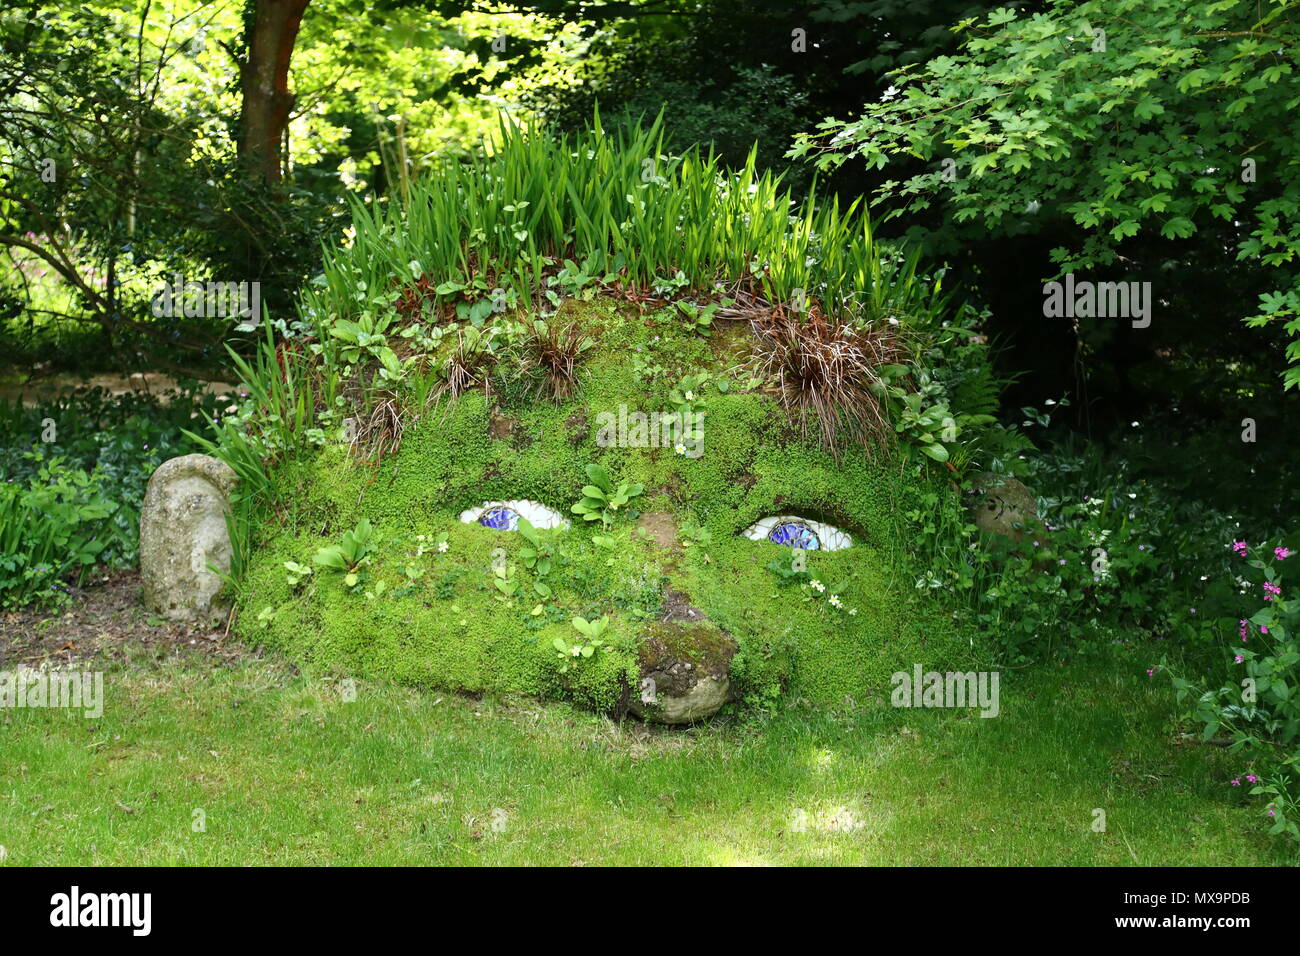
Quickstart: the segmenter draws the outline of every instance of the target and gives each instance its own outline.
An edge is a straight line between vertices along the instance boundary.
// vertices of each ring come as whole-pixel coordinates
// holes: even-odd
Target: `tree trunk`
[[[288,87],[288,75],[291,57],[303,15],[311,0],[248,0],[255,8],[246,34],[247,58],[242,65],[242,83],[241,125],[238,153],[251,171],[269,182],[280,182],[282,167],[282,145],[294,99]]]

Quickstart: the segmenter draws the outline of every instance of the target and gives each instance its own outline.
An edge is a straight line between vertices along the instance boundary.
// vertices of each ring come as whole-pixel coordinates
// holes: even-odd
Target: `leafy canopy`
[[[891,217],[933,208],[947,223],[1001,235],[1032,230],[1052,213],[1068,218],[1079,241],[1052,249],[1060,273],[1116,263],[1131,237],[1195,240],[1210,231],[1229,238],[1204,243],[1209,255],[1232,256],[1276,278],[1246,322],[1254,327],[1281,321],[1290,336],[1285,387],[1300,385],[1300,287],[1295,259],[1300,249],[1300,146],[1296,120],[1300,94],[1293,79],[1300,6],[1294,0],[1193,2],[1182,0],[1053,0],[1048,11],[1024,17],[1009,7],[955,26],[966,38],[960,52],[892,73],[894,86],[853,121],[828,120],[796,143],[791,156],[813,155],[823,169],[855,157],[878,169],[911,158],[927,165],[879,187],[877,203],[889,202]]]

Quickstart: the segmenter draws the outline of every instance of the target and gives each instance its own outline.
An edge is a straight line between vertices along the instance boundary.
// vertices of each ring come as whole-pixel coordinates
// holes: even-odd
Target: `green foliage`
[[[256,342],[251,359],[227,349],[240,381],[240,400],[233,414],[217,415],[203,411],[209,427],[207,434],[184,433],[203,451],[228,463],[239,479],[233,491],[227,525],[232,543],[232,575],[238,578],[257,541],[258,523],[274,503],[272,471],[288,468],[333,440],[347,440],[349,431],[355,431],[355,419],[350,428],[340,412],[345,406],[338,371],[313,364],[309,353],[293,340],[277,345],[274,328],[268,323]]]
[[[808,128],[808,117],[842,116],[886,90],[885,70],[923,60],[956,44],[948,24],[996,5],[985,0],[855,0],[711,0],[706,4],[673,0],[637,10],[620,4],[558,4],[570,18],[599,18],[586,54],[571,66],[573,72],[545,78],[529,98],[546,118],[565,130],[581,128],[598,102],[609,126],[625,125],[664,109],[666,130],[673,144],[711,146],[729,165],[741,165],[754,143],[760,144],[759,159],[801,189],[807,186],[810,170],[783,162],[780,155],[795,132]],[[856,177],[845,182],[842,193],[862,192]],[[525,3],[525,8],[555,10],[556,3]]]
[[[560,292],[582,297],[616,278],[665,293],[714,289],[714,282],[745,282],[773,302],[788,302],[798,293],[829,310],[852,309],[865,318],[890,314],[901,318],[934,312],[938,289],[915,274],[915,260],[894,257],[877,246],[857,202],[844,209],[810,196],[792,213],[790,194],[773,175],[757,173],[752,158],[738,173],[725,172],[714,158],[691,151],[676,157],[665,152],[661,123],[607,133],[596,120],[596,126],[575,136],[552,140],[503,122],[500,145],[488,156],[443,165],[413,186],[409,203],[352,207],[355,237],[349,249],[327,251],[322,278],[305,289],[304,308],[331,365],[344,360],[330,340],[339,321],[352,322],[366,309],[391,310],[403,291],[425,275],[432,284],[419,294],[434,307],[456,302],[464,289],[485,271],[523,307],[557,305]],[[708,329],[712,312],[690,312],[693,328]],[[663,229],[664,222],[683,222],[681,229]]]
[[[1292,66],[1300,22],[1290,1],[1203,0],[1190,4],[1173,0],[1053,0],[1046,11],[1022,15],[1009,6],[956,25],[966,38],[960,53],[937,57],[920,69],[897,72],[891,96],[866,104],[859,119],[823,122],[817,135],[803,136],[791,155],[815,153],[820,166],[835,166],[852,156],[875,168],[914,158],[939,165],[879,185],[880,202],[895,203],[889,216],[913,215],[934,206],[951,225],[950,239],[990,232],[1009,235],[1038,229],[1058,215],[1083,241],[1051,251],[1060,273],[1119,263],[1127,240],[1136,237],[1189,241],[1203,232],[1206,255],[1222,259],[1224,248],[1235,246],[1237,260],[1270,275],[1277,287],[1263,295],[1249,325],[1281,324],[1291,337],[1286,387],[1300,385],[1300,291],[1294,262],[1300,243],[1295,224],[1300,215],[1296,136],[1278,135],[1276,116],[1292,116],[1295,96]]]
[[[716,387],[727,387],[714,382],[714,376],[706,371],[686,375],[669,392],[668,399],[675,412],[685,415],[702,411],[707,405],[706,389],[712,384]]]
[[[551,572],[561,558],[557,535],[554,530],[544,531],[535,528],[529,520],[521,516],[518,523],[519,534],[529,543],[519,551],[520,559],[528,569],[534,573],[538,579],[536,587],[540,596],[549,598],[549,588],[543,581]]]
[[[178,350],[195,362],[219,359],[219,343],[236,328],[238,318],[152,315],[149,300],[178,272],[193,280],[261,281],[264,300],[274,313],[290,305],[293,290],[313,265],[332,199],[276,190],[245,175],[223,130],[230,124],[231,97],[199,66],[194,42],[200,30],[238,23],[228,12],[128,4],[126,9],[96,3],[57,8],[27,0],[16,0],[0,16],[0,87],[6,91],[0,110],[0,247],[18,253],[0,265],[0,339],[13,362],[48,360],[51,345],[61,346],[55,360],[101,367],[110,359],[176,361]],[[235,71],[233,61],[213,42],[204,64]]]
[[[960,602],[957,620],[978,632],[1003,663],[1017,665],[1059,653],[1091,652],[1105,640],[1131,640],[1145,634],[1161,634],[1173,639],[1191,639],[1210,599],[1190,584],[1222,564],[1221,548],[1212,535],[1231,528],[1231,519],[1170,494],[1158,485],[1132,477],[1124,464],[1094,451],[1087,457],[1065,452],[1041,453],[1017,462],[1019,475],[1037,492],[1036,517],[1031,516],[1009,536],[978,531],[967,508],[983,500],[960,501],[957,496],[928,491],[904,514],[913,531],[910,547],[917,571],[915,588],[954,594]],[[981,488],[1000,480],[994,475],[976,479]]]
[[[701,335],[707,337],[711,334],[713,319],[718,310],[733,305],[733,300],[724,299],[717,303],[711,303],[702,306],[695,303],[680,300],[675,303],[678,309],[686,318],[691,329]]]
[[[294,561],[287,561],[283,563],[287,573],[286,578],[288,584],[291,589],[295,589],[306,580],[313,573],[313,569],[309,566],[300,564]]]
[[[359,364],[363,354],[377,362],[379,366],[376,376],[376,383],[392,384],[400,381],[405,374],[405,370],[394,352],[388,345],[384,332],[396,316],[389,311],[378,316],[371,309],[361,313],[358,321],[340,319],[330,328],[330,335],[344,343],[339,353],[340,360],[347,366]]]
[[[561,659],[560,673],[566,673],[571,669],[577,667],[579,661],[589,658],[608,645],[604,636],[609,628],[609,617],[605,616],[591,621],[581,617],[574,617],[571,623],[580,636],[575,642],[560,636],[553,638],[553,647]]]
[[[369,521],[363,517],[356,527],[344,533],[339,543],[325,546],[317,550],[312,559],[313,564],[327,571],[342,574],[345,586],[352,590],[360,583],[362,570],[376,546],[373,529]]]
[[[1284,563],[1296,553],[1285,545],[1260,546],[1265,559],[1249,557],[1249,546],[1243,540],[1232,545],[1245,563],[1235,581],[1246,585],[1235,595],[1243,605],[1249,594],[1256,609],[1248,618],[1239,618],[1234,640],[1231,615],[1215,617],[1205,636],[1216,652],[1211,676],[1178,677],[1180,668],[1164,659],[1158,669],[1169,674],[1179,702],[1187,706],[1186,718],[1203,725],[1202,739],[1207,741],[1225,732],[1231,741],[1229,752],[1238,755],[1246,768],[1229,782],[1233,786],[1250,785],[1249,794],[1265,798],[1263,813],[1271,835],[1283,835],[1300,844],[1300,692],[1300,604],[1283,586],[1288,566]]]
[[[35,601],[58,600],[66,590],[66,580],[84,581],[94,564],[114,568],[133,567],[138,558],[140,509],[149,478],[162,461],[197,450],[195,440],[184,431],[198,414],[219,414],[215,397],[197,394],[192,386],[161,396],[130,393],[113,397],[101,389],[76,389],[30,406],[0,401],[0,495],[6,517],[0,523],[0,602],[11,607]]]
[[[947,322],[923,335],[914,335],[914,346],[903,354],[903,362],[879,366],[877,392],[889,402],[891,415],[904,455],[915,449],[936,462],[951,463],[955,472],[962,473],[971,462],[988,461],[990,426],[996,426],[1000,392],[1007,383],[994,373],[988,348],[970,325],[960,322]]]
[[[508,402],[495,410],[516,420],[509,437],[493,437],[494,400],[472,390],[442,412],[408,424],[400,450],[379,469],[350,461],[341,445],[329,444],[305,469],[289,468],[276,496],[285,503],[267,521],[266,538],[238,587],[241,631],[308,661],[409,683],[475,691],[510,690],[572,700],[603,710],[614,709],[637,680],[637,647],[662,612],[665,587],[678,589],[739,644],[731,672],[738,694],[761,709],[792,694],[832,704],[887,689],[890,673],[915,662],[964,661],[975,657],[935,594],[914,592],[903,561],[898,505],[923,478],[900,475],[895,464],[871,463],[860,449],[847,449],[840,463],[790,432],[773,400],[756,391],[708,392],[707,452],[691,460],[664,448],[592,447],[595,414],[620,404],[652,409],[664,396],[646,389],[624,358],[638,347],[662,362],[693,335],[671,340],[640,321],[627,322],[606,302],[594,301],[578,314],[601,345],[590,352],[582,392],[561,403]],[[672,512],[686,547],[670,559],[629,521],[576,521],[574,527],[541,531],[522,523],[516,535],[453,521],[446,552],[429,545],[449,517],[492,500],[532,499],[562,511],[584,484],[608,477],[606,496],[625,485],[648,489],[611,513],[639,509]],[[351,528],[364,516],[383,542],[370,558],[367,588],[386,581],[382,599],[358,601],[340,587],[289,588],[283,564],[317,547],[320,527]],[[783,513],[805,514],[849,530],[856,544],[847,551],[809,554],[807,563],[826,590],[780,588],[763,565],[787,552],[770,543],[748,541],[738,533],[760,518]],[[573,617],[609,620],[611,646],[562,673],[555,637],[574,645]],[[693,374],[723,379],[721,363],[692,354]],[[412,580],[412,563],[426,571]],[[256,619],[268,607],[265,629]]]
[[[648,285],[656,295],[677,296],[696,288],[709,297],[667,303],[655,320],[673,323],[663,336],[672,359],[636,353],[640,379],[649,384],[693,368],[667,396],[676,411],[696,411],[704,405],[704,385],[730,388],[732,381],[694,367],[685,357],[709,355],[707,343],[684,332],[709,333],[720,310],[737,307],[734,298],[714,298],[723,280],[750,290],[750,302],[793,300],[799,309],[840,310],[834,327],[866,344],[852,370],[832,363],[847,352],[838,341],[817,342],[821,361],[808,360],[805,337],[793,332],[781,373],[797,412],[810,401],[824,424],[858,419],[844,406],[850,397],[873,419],[878,438],[889,434],[880,402],[858,378],[895,351],[894,340],[907,343],[908,377],[893,384],[900,417],[911,407],[904,395],[930,383],[929,370],[960,334],[968,357],[976,352],[969,328],[945,320],[955,306],[939,275],[922,274],[918,255],[876,245],[856,202],[845,211],[810,197],[797,207],[778,181],[751,168],[724,175],[713,159],[663,154],[659,125],[609,135],[596,127],[558,143],[505,124],[500,148],[472,163],[457,163],[413,187],[409,204],[353,208],[355,236],[350,246],[328,251],[323,271],[302,295],[303,322],[280,326],[281,342],[269,330],[250,359],[234,358],[251,399],[215,444],[244,480],[233,534],[241,561],[247,550],[249,516],[267,506],[266,468],[337,440],[345,414],[355,428],[347,442],[365,457],[379,459],[399,445],[403,428],[434,402],[479,388],[512,395],[521,390],[559,401],[572,395],[593,340],[572,307],[611,286]],[[953,411],[939,416],[950,446],[972,444],[990,416]],[[806,389],[795,372],[819,367],[829,392]],[[932,431],[915,411],[898,433],[909,439]],[[409,344],[400,360],[394,347],[396,331]],[[661,229],[663,221],[687,222],[680,230]],[[743,387],[765,384],[761,369]],[[922,442],[934,458],[941,442]],[[669,274],[658,264],[680,264]]]
[[[598,464],[588,464],[585,470],[590,484],[583,486],[581,499],[571,507],[571,511],[589,521],[601,520],[607,528],[614,523],[619,508],[623,507],[644,492],[644,485],[620,481],[616,486],[606,470]]]
[[[791,555],[779,555],[766,564],[766,569],[774,575],[782,586],[809,584],[813,578],[806,564],[806,553],[799,549],[792,549]]]
[[[691,519],[686,519],[680,527],[683,547],[705,547],[713,541],[712,533],[708,528]]]
[[[44,462],[27,487],[7,483],[0,485],[0,606],[12,607],[35,601],[55,602],[67,589],[60,579],[71,570],[77,572],[77,584],[99,558],[109,539],[103,532],[119,504],[110,500],[103,492],[100,482],[83,470],[68,468],[60,457]]]
[[[666,109],[665,127],[672,143],[714,149],[728,164],[741,165],[756,142],[762,145],[761,160],[767,165],[780,165],[780,148],[801,125],[809,111],[802,77],[780,73],[770,65],[739,66],[727,82],[700,81],[695,70],[684,73],[680,65],[684,51],[640,48],[630,51],[625,41],[608,52],[625,72],[625,76],[597,77],[601,91],[569,84],[553,93],[551,99],[558,102],[542,104],[545,112],[564,128],[579,128],[590,114],[597,94],[611,128],[631,126],[641,117]],[[645,65],[627,63],[628,53],[646,61]],[[748,10],[742,15],[746,21],[759,18]]]

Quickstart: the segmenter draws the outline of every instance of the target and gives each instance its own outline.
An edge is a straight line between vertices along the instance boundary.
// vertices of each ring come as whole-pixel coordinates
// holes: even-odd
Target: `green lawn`
[[[1289,850],[1261,835],[1258,807],[1225,782],[1237,765],[1223,750],[1179,742],[1165,682],[1148,680],[1136,664],[1083,664],[1002,675],[1002,716],[987,720],[963,713],[871,707],[840,716],[796,707],[766,722],[722,723],[686,731],[652,730],[533,700],[480,700],[360,681],[355,701],[346,701],[337,682],[293,674],[282,663],[259,661],[219,668],[197,658],[121,668],[107,673],[104,717],[49,710],[0,710],[0,844],[8,850],[5,864],[918,864],[1237,865],[1289,862]],[[1092,832],[1094,807],[1106,811],[1107,832]],[[191,829],[196,808],[206,816],[206,832]]]

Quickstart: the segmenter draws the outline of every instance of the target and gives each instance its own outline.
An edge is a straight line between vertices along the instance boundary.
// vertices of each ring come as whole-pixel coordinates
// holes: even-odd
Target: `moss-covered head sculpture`
[[[858,204],[799,202],[753,164],[731,172],[693,151],[670,156],[657,124],[609,134],[597,125],[573,139],[553,139],[506,127],[496,148],[466,162],[450,161],[415,183],[403,201],[355,203],[350,241],[326,252],[323,273],[305,287],[301,322],[266,344],[248,377],[260,408],[223,422],[222,455],[277,507],[263,519],[239,591],[243,632],[322,667],[465,691],[527,692],[676,723],[702,718],[732,700],[768,705],[784,693],[828,704],[884,692],[894,671],[953,662],[962,649],[942,608],[919,592],[904,562],[903,518],[934,505],[956,431],[983,418],[949,386],[991,381],[977,361],[956,363],[946,381],[920,356],[975,347],[938,280],[918,271],[918,257],[878,246]]]
[[[446,689],[529,693],[678,724],[708,716],[730,701],[771,704],[785,692],[824,704],[882,696],[893,672],[954,661],[961,650],[941,608],[919,594],[901,565],[901,514],[918,507],[925,488],[889,455],[850,445],[833,455],[802,429],[745,365],[758,333],[747,323],[717,322],[712,337],[702,337],[671,308],[641,310],[612,299],[565,303],[552,321],[576,333],[571,388],[547,386],[546,371],[521,362],[514,376],[437,402],[405,428],[399,449],[376,464],[359,461],[339,442],[285,479],[292,487],[286,516],[253,558],[240,593],[246,634],[323,668]],[[565,398],[539,400],[534,384]]]

